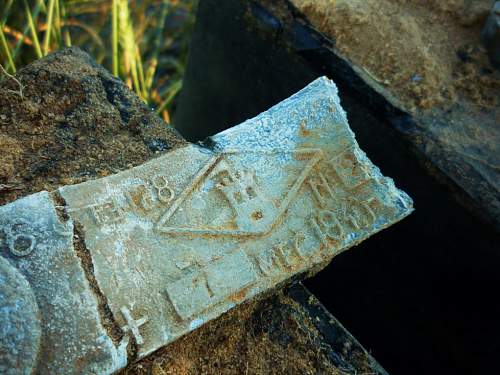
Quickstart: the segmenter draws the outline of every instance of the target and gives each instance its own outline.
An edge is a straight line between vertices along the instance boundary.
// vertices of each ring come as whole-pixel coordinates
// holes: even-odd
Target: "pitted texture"
[[[72,221],[60,222],[53,202],[47,192],[40,192],[0,207],[0,251],[3,259],[7,258],[9,263],[28,281],[39,308],[42,335],[37,356],[38,360],[33,364],[36,373],[49,374],[100,374],[111,373],[126,364],[125,347],[115,347],[102,325],[99,314],[95,297],[90,289],[78,257],[73,248],[73,225]],[[10,348],[10,354],[22,361],[30,355],[29,351],[25,353],[20,347]],[[39,333],[35,330],[31,331],[21,324],[19,331],[33,336],[27,340],[37,342]],[[10,316],[2,314],[0,324],[0,330],[8,328]],[[0,289],[9,291],[11,284],[1,283]],[[27,322],[28,327],[34,325]],[[19,296],[23,295],[20,289]]]
[[[4,258],[0,256],[0,373],[8,375],[21,374],[30,374],[36,363],[40,341],[41,332],[38,307],[33,293],[26,279]]]

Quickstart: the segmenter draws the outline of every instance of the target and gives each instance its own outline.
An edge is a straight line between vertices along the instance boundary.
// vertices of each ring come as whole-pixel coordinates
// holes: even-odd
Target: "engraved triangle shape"
[[[171,234],[240,236],[263,235],[270,231],[294,198],[313,167],[322,158],[322,151],[318,149],[301,149],[296,151],[282,150],[260,151],[229,151],[213,157],[197,174],[193,180],[162,216],[156,227],[159,232]]]

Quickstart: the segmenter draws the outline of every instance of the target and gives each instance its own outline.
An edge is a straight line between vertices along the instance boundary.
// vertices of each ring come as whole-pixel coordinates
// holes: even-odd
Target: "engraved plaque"
[[[143,357],[240,303],[274,287],[292,277],[323,265],[334,256],[408,215],[412,210],[412,201],[373,165],[359,148],[339,102],[335,85],[325,78],[320,78],[298,93],[257,117],[213,137],[212,149],[190,144],[142,165],[109,177],[61,188],[55,194],[68,215],[65,227],[54,219],[54,231],[71,239],[73,227],[78,249],[70,242],[65,245],[70,255],[77,252],[93,294],[88,306],[94,306],[93,324],[100,333],[105,325],[107,335],[102,332],[102,340],[112,347],[115,367],[126,345],[132,346],[130,360]],[[38,235],[26,230],[30,225],[24,214],[18,221],[9,220],[3,229],[4,248],[12,257],[31,258],[38,250],[40,239]],[[95,373],[107,373],[111,365],[95,366]],[[88,356],[82,361],[88,365],[98,360]],[[67,342],[62,333],[57,344]],[[88,285],[83,283],[86,295],[90,293]],[[75,270],[84,276],[77,262]],[[98,312],[94,297],[101,303]],[[81,310],[75,309],[76,319]]]
[[[209,150],[193,144],[138,167],[110,177],[60,189],[70,216],[84,227],[86,246],[92,256],[96,279],[118,324],[123,327],[128,324],[120,310],[125,306],[136,320],[147,315],[148,321],[140,326],[141,343],[137,347],[139,356],[144,356],[237,304],[275,285],[328,259],[405,216],[411,211],[411,200],[394,186],[391,180],[382,176],[358,147],[339,102],[335,86],[326,79],[319,79],[302,91],[259,116],[214,137],[214,149]]]

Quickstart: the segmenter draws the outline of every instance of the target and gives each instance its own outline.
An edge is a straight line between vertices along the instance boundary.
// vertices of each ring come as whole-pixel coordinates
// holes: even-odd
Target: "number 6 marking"
[[[28,225],[28,222],[24,219],[19,218],[14,220],[10,227],[4,227],[3,230],[6,236],[7,245],[11,253],[17,256],[21,257],[29,255],[34,249],[36,245],[36,240],[34,236],[30,234],[14,234],[13,229],[17,226]],[[22,244],[21,248],[16,248],[16,242],[22,239],[27,240],[29,244]]]

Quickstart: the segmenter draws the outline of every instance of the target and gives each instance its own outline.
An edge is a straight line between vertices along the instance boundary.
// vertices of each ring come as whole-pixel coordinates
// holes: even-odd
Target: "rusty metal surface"
[[[10,252],[11,264],[23,270],[16,262],[19,258],[29,266],[39,252],[34,240],[50,249],[58,235],[67,238],[63,249],[70,254],[65,265],[56,268],[63,273],[67,267],[75,267],[71,275],[82,279],[81,298],[88,298],[92,312],[86,314],[71,302],[62,303],[72,318],[90,327],[86,335],[98,335],[106,345],[88,344],[95,355],[74,358],[64,344],[82,334],[65,328],[64,320],[58,321],[61,329],[50,337],[61,347],[44,358],[44,365],[55,367],[53,373],[71,372],[55,366],[64,359],[71,366],[91,366],[95,373],[108,373],[124,365],[125,346],[130,360],[143,357],[246,300],[274,287],[292,277],[322,267],[334,256],[408,215],[412,210],[412,201],[373,165],[359,148],[340,105],[335,85],[325,78],[320,78],[298,93],[257,117],[213,137],[210,148],[193,145],[178,149],[142,165],[109,177],[61,188],[52,194],[53,204],[47,193],[39,193],[0,208],[0,221],[4,230],[11,227],[19,212],[23,212],[26,200],[43,203],[33,205],[33,220],[24,219],[17,245],[4,236],[2,248]],[[75,279],[58,275],[56,279],[63,287],[47,284],[43,293],[72,293]],[[40,310],[45,312],[55,301],[43,300],[41,290],[32,286],[41,280],[27,278],[34,290]],[[37,222],[51,216],[54,229],[44,229],[42,242]],[[63,206],[66,216],[56,219],[54,205]],[[55,264],[40,262],[39,267],[51,272]],[[42,340],[41,350],[48,350],[46,342]],[[43,334],[50,332],[42,322]]]

